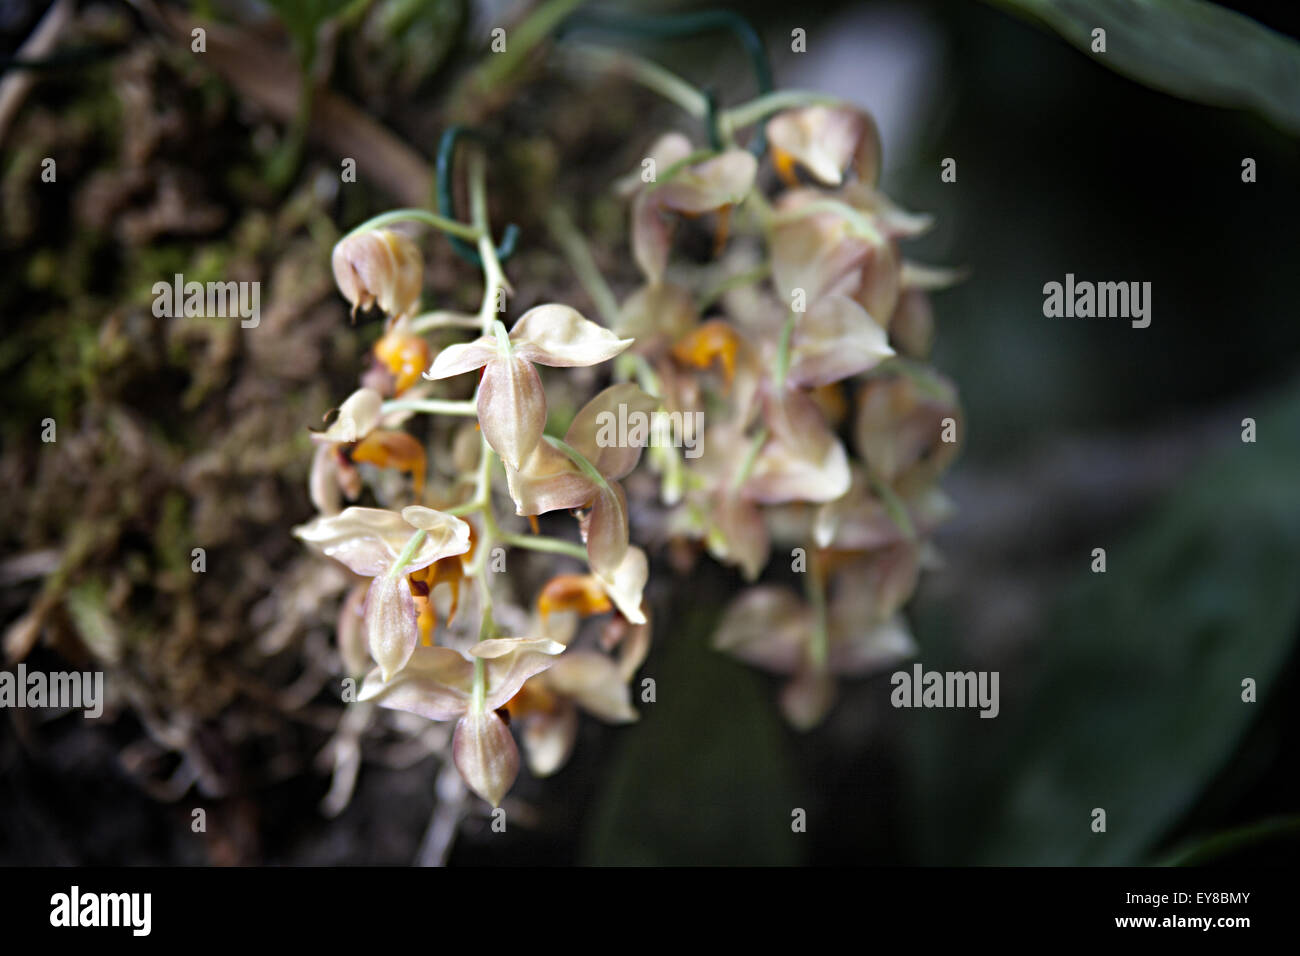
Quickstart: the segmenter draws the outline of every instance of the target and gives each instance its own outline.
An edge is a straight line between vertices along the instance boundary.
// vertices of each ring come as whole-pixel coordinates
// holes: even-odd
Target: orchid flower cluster
[[[953,510],[936,481],[956,455],[962,420],[954,386],[927,364],[935,329],[927,292],[956,280],[956,273],[904,261],[899,243],[927,230],[930,217],[905,212],[877,189],[881,147],[872,117],[843,103],[815,102],[778,112],[765,123],[777,193],[770,199],[757,185],[762,170],[749,152],[736,147],[701,157],[684,136],[670,132],[652,147],[653,168],[670,171],[656,183],[632,183],[632,247],[645,282],[623,305],[615,331],[637,339],[631,350],[651,366],[660,397],[670,409],[706,411],[705,453],[669,489],[671,535],[699,540],[711,555],[756,582],[778,549],[788,549],[792,571],[803,573],[803,593],[774,583],[747,587],[729,606],[714,637],[714,647],[788,679],[779,702],[789,723],[803,730],[822,721],[834,701],[837,676],[858,676],[892,665],[916,651],[901,609],[915,590],[922,567],[938,559],[927,538]],[[667,266],[674,227],[681,218],[713,213],[720,248],[735,208],[745,209],[756,244],[733,251],[741,266],[703,295],[675,280]]]
[[[472,224],[417,210],[398,210],[373,219],[337,242],[332,264],[339,290],[356,311],[378,307],[388,318],[359,386],[314,440],[310,493],[319,515],[295,531],[299,538],[356,575],[337,626],[340,654],[348,674],[363,677],[357,699],[452,725],[449,756],[468,787],[496,807],[520,772],[516,732],[535,776],[559,770],[574,747],[580,710],[613,724],[636,720],[630,686],[649,649],[651,621],[643,594],[651,567],[645,550],[631,543],[626,480],[645,454],[658,496],[657,543],[672,541],[738,567],[749,584],[727,608],[713,643],[744,661],[789,677],[780,705],[795,727],[813,727],[832,706],[836,676],[859,675],[910,655],[913,641],[900,614],[932,552],[926,538],[951,509],[935,482],[954,455],[960,415],[953,386],[926,365],[934,327],[926,293],[952,276],[903,261],[898,243],[921,232],[930,220],[901,210],[878,191],[879,145],[874,121],[858,109],[814,97],[782,109],[787,97],[758,101],[751,122],[765,122],[772,171],[738,145],[703,151],[678,132],[657,139],[641,168],[617,186],[630,202],[630,254],[643,280],[620,303],[593,268],[577,269],[604,324],[558,302],[530,308],[507,328],[501,317],[510,287],[489,235],[483,155],[475,152],[469,175]],[[424,223],[473,244],[485,275],[479,314],[419,311],[424,271],[419,247],[398,223]],[[606,367],[608,384],[574,414],[562,439],[548,432],[548,400],[538,368]],[[699,457],[684,456],[671,441],[610,441],[603,422],[677,414],[706,422]],[[516,576],[500,573],[512,548],[582,563],[582,571],[554,573],[527,595]],[[674,264],[673,249],[683,229],[714,224],[714,257],[707,267]],[[788,544],[805,593],[757,581],[772,556]],[[539,534],[538,515],[572,515],[577,539]],[[408,428],[418,414],[434,417],[429,447]],[[478,619],[459,614],[463,584],[472,590]],[[432,348],[459,329],[478,336]],[[764,177],[782,183],[772,199],[758,185]],[[356,505],[368,490],[380,507]]]

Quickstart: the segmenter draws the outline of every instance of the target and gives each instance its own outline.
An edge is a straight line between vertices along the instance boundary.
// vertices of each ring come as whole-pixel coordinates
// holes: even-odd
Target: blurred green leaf
[[[991,0],[996,4],[1024,13],[1044,23],[1099,62],[1136,81],[1186,99],[1212,105],[1253,109],[1290,134],[1300,134],[1300,44],[1242,15],[1204,0]],[[1092,30],[1100,27],[1106,30],[1106,53],[1092,53]]]
[[[1171,866],[1197,866],[1219,861],[1236,853],[1265,844],[1288,842],[1300,842],[1300,816],[1293,815],[1268,819],[1236,828],[1183,844],[1160,860],[1158,865]]]
[[[304,70],[310,67],[315,50],[317,29],[326,21],[346,8],[353,0],[267,0],[282,20],[294,41]]]
[[[611,769],[584,839],[583,863],[601,865],[790,865],[800,862],[800,837],[791,831],[792,809],[798,806],[785,747],[787,733],[777,717],[769,689],[757,674],[707,647],[720,608],[701,601],[672,617],[658,616],[655,636],[661,647],[633,684],[638,699],[641,678],[656,679],[657,703],[638,703],[642,721],[624,732],[628,735]],[[711,587],[698,576],[691,581],[692,593],[703,597]]]
[[[1108,548],[1107,574],[1082,573],[1035,650],[1033,686],[1015,686],[1003,674],[1001,717],[991,721],[962,721],[956,711],[918,711],[914,735],[908,739],[916,829],[926,861],[1058,865],[1139,863],[1188,810],[1216,772],[1225,766],[1256,714],[1258,705],[1242,702],[1242,679],[1255,679],[1258,699],[1265,700],[1300,628],[1300,387],[1259,419],[1258,444],[1241,443],[1234,428],[1221,451],[1177,488],[1125,545]],[[929,667],[959,666],[952,649],[944,660],[944,625],[939,625],[933,661],[928,623],[918,626]],[[1106,809],[1105,834],[1090,831],[1093,807]]]

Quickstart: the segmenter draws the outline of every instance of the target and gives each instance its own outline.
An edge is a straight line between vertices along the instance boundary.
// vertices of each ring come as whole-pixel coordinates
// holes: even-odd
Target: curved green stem
[[[480,322],[477,315],[469,315],[443,310],[436,310],[420,314],[410,320],[411,332],[420,333],[440,328],[463,328],[478,329]]]
[[[597,72],[620,76],[638,83],[676,105],[689,115],[703,120],[709,112],[709,99],[701,90],[657,63],[629,52],[594,44],[575,44],[564,51],[565,59],[575,66]]]
[[[554,537],[511,534],[506,534],[500,539],[504,543],[514,547],[542,552],[565,555],[576,559],[585,562],[588,556],[585,548],[579,544]]]
[[[381,406],[381,414],[385,415],[391,412],[406,410],[427,414],[441,414],[461,416],[473,416],[477,413],[474,401],[470,400],[459,401],[428,399],[415,399],[403,400],[399,399],[385,402]]]
[[[834,106],[843,104],[842,100],[826,94],[797,90],[783,90],[774,92],[768,92],[750,101],[723,111],[721,115],[721,123],[724,133],[730,133],[758,122],[777,112],[796,107],[814,105]]]
[[[453,177],[457,143],[461,135],[481,141],[485,138],[481,133],[453,124],[444,131],[438,147],[435,172],[437,205],[443,217],[454,216]],[[453,248],[460,257],[472,265],[485,266],[484,254],[481,247],[485,236],[491,246],[485,214],[481,217],[483,222],[480,234],[472,238],[478,241],[480,248],[477,252],[458,237],[452,237],[451,242]],[[518,227],[513,224],[508,224],[503,234],[501,245],[494,248],[495,258],[501,261],[508,259],[514,252],[518,238]],[[483,175],[481,171],[476,178],[471,172],[471,191],[477,181],[481,192],[485,188]],[[477,225],[480,217],[475,214],[474,219]],[[476,153],[476,163],[482,156]]]
[[[571,219],[559,206],[553,206],[547,217],[548,227],[583,287],[607,326],[617,325],[619,309],[617,300],[611,288],[596,264],[589,247]]]
[[[608,480],[596,469],[594,465],[579,452],[563,440],[550,435],[543,435],[544,440],[568,456],[573,463],[577,465],[586,477],[602,489],[609,490]]]
[[[774,375],[778,389],[783,389],[790,366],[793,334],[798,320],[798,314],[792,310],[789,314],[782,328],[779,342]]]
[[[745,458],[732,480],[731,489],[733,494],[738,491],[751,474],[761,450],[769,436],[768,429],[764,425],[755,433]]]
[[[459,222],[420,208],[408,208],[389,211],[367,220],[350,231],[345,238],[349,238],[359,233],[379,228],[399,222],[419,222],[433,227],[449,235],[476,241],[481,233],[474,226]]]
[[[426,534],[425,530],[416,529],[408,541],[405,547],[387,573],[387,577],[390,581],[401,574],[406,566],[412,559],[424,541]]]
[[[833,199],[819,199],[807,203],[795,209],[771,215],[768,220],[768,226],[778,226],[794,222],[807,217],[824,213],[829,213],[844,219],[856,235],[878,245],[883,245],[886,241],[869,216],[847,203]]]
[[[658,38],[677,38],[709,32],[726,31],[735,36],[745,51],[753,68],[760,97],[771,92],[774,86],[771,68],[761,36],[749,20],[734,11],[726,10],[709,10],[677,14],[642,15],[607,9],[585,10],[570,17],[557,32],[561,35],[583,30]],[[717,148],[731,137],[710,95],[703,94],[705,102],[705,113],[708,123],[710,140]],[[765,131],[760,128],[756,133],[750,147],[755,156],[761,156],[766,150]]]

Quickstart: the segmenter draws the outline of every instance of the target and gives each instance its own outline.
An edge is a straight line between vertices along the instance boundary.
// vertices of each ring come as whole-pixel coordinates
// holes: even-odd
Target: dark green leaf
[[[1144,84],[1190,100],[1212,105],[1253,109],[1292,135],[1300,132],[1300,44],[1244,16],[1204,0],[994,0],[998,4],[1022,12],[1048,25],[1099,63]],[[1106,30],[1106,53],[1094,53],[1092,31],[1097,28]]]

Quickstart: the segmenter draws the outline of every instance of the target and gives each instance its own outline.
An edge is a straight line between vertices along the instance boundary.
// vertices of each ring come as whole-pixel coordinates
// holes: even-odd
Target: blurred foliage
[[[328,20],[343,11],[353,0],[268,0],[269,5],[277,12],[293,40],[304,69],[311,67],[315,55],[317,30]]]
[[[603,865],[790,865],[801,861],[800,837],[792,831],[792,811],[800,805],[785,742],[786,734],[760,676],[711,650],[708,644],[721,604],[701,601],[659,617],[656,630],[661,647],[653,666],[642,670],[656,680],[656,703],[640,705],[641,722],[627,731],[596,804],[586,837],[582,863]],[[706,585],[698,594],[712,593]]]
[[[1259,442],[1251,445],[1229,435],[1224,449],[1185,481],[1124,546],[1109,548],[1106,574],[1080,573],[1081,581],[1065,595],[1029,669],[1035,676],[1031,690],[1003,700],[1002,715],[994,721],[958,721],[945,711],[919,711],[911,744],[914,825],[925,861],[1006,864],[1131,864],[1143,862],[1156,842],[1182,817],[1237,746],[1261,705],[1242,702],[1242,679],[1255,679],[1259,701],[1265,700],[1297,635],[1300,608],[1295,569],[1300,566],[1300,391],[1298,384],[1258,421]],[[927,648],[927,667],[960,669],[956,656],[941,638]],[[1105,834],[1091,831],[1092,808],[1106,809]],[[953,631],[957,622],[931,621],[927,631]]]
[[[1252,108],[1291,134],[1300,134],[1300,98],[1296,95],[1300,76],[1300,44],[1240,14],[1204,0],[992,0],[998,4],[1025,13],[1047,24],[1080,49],[1091,53],[1094,28],[1106,29],[1106,52],[1092,54],[1095,61],[1147,85],[1190,100],[1211,105]]]

